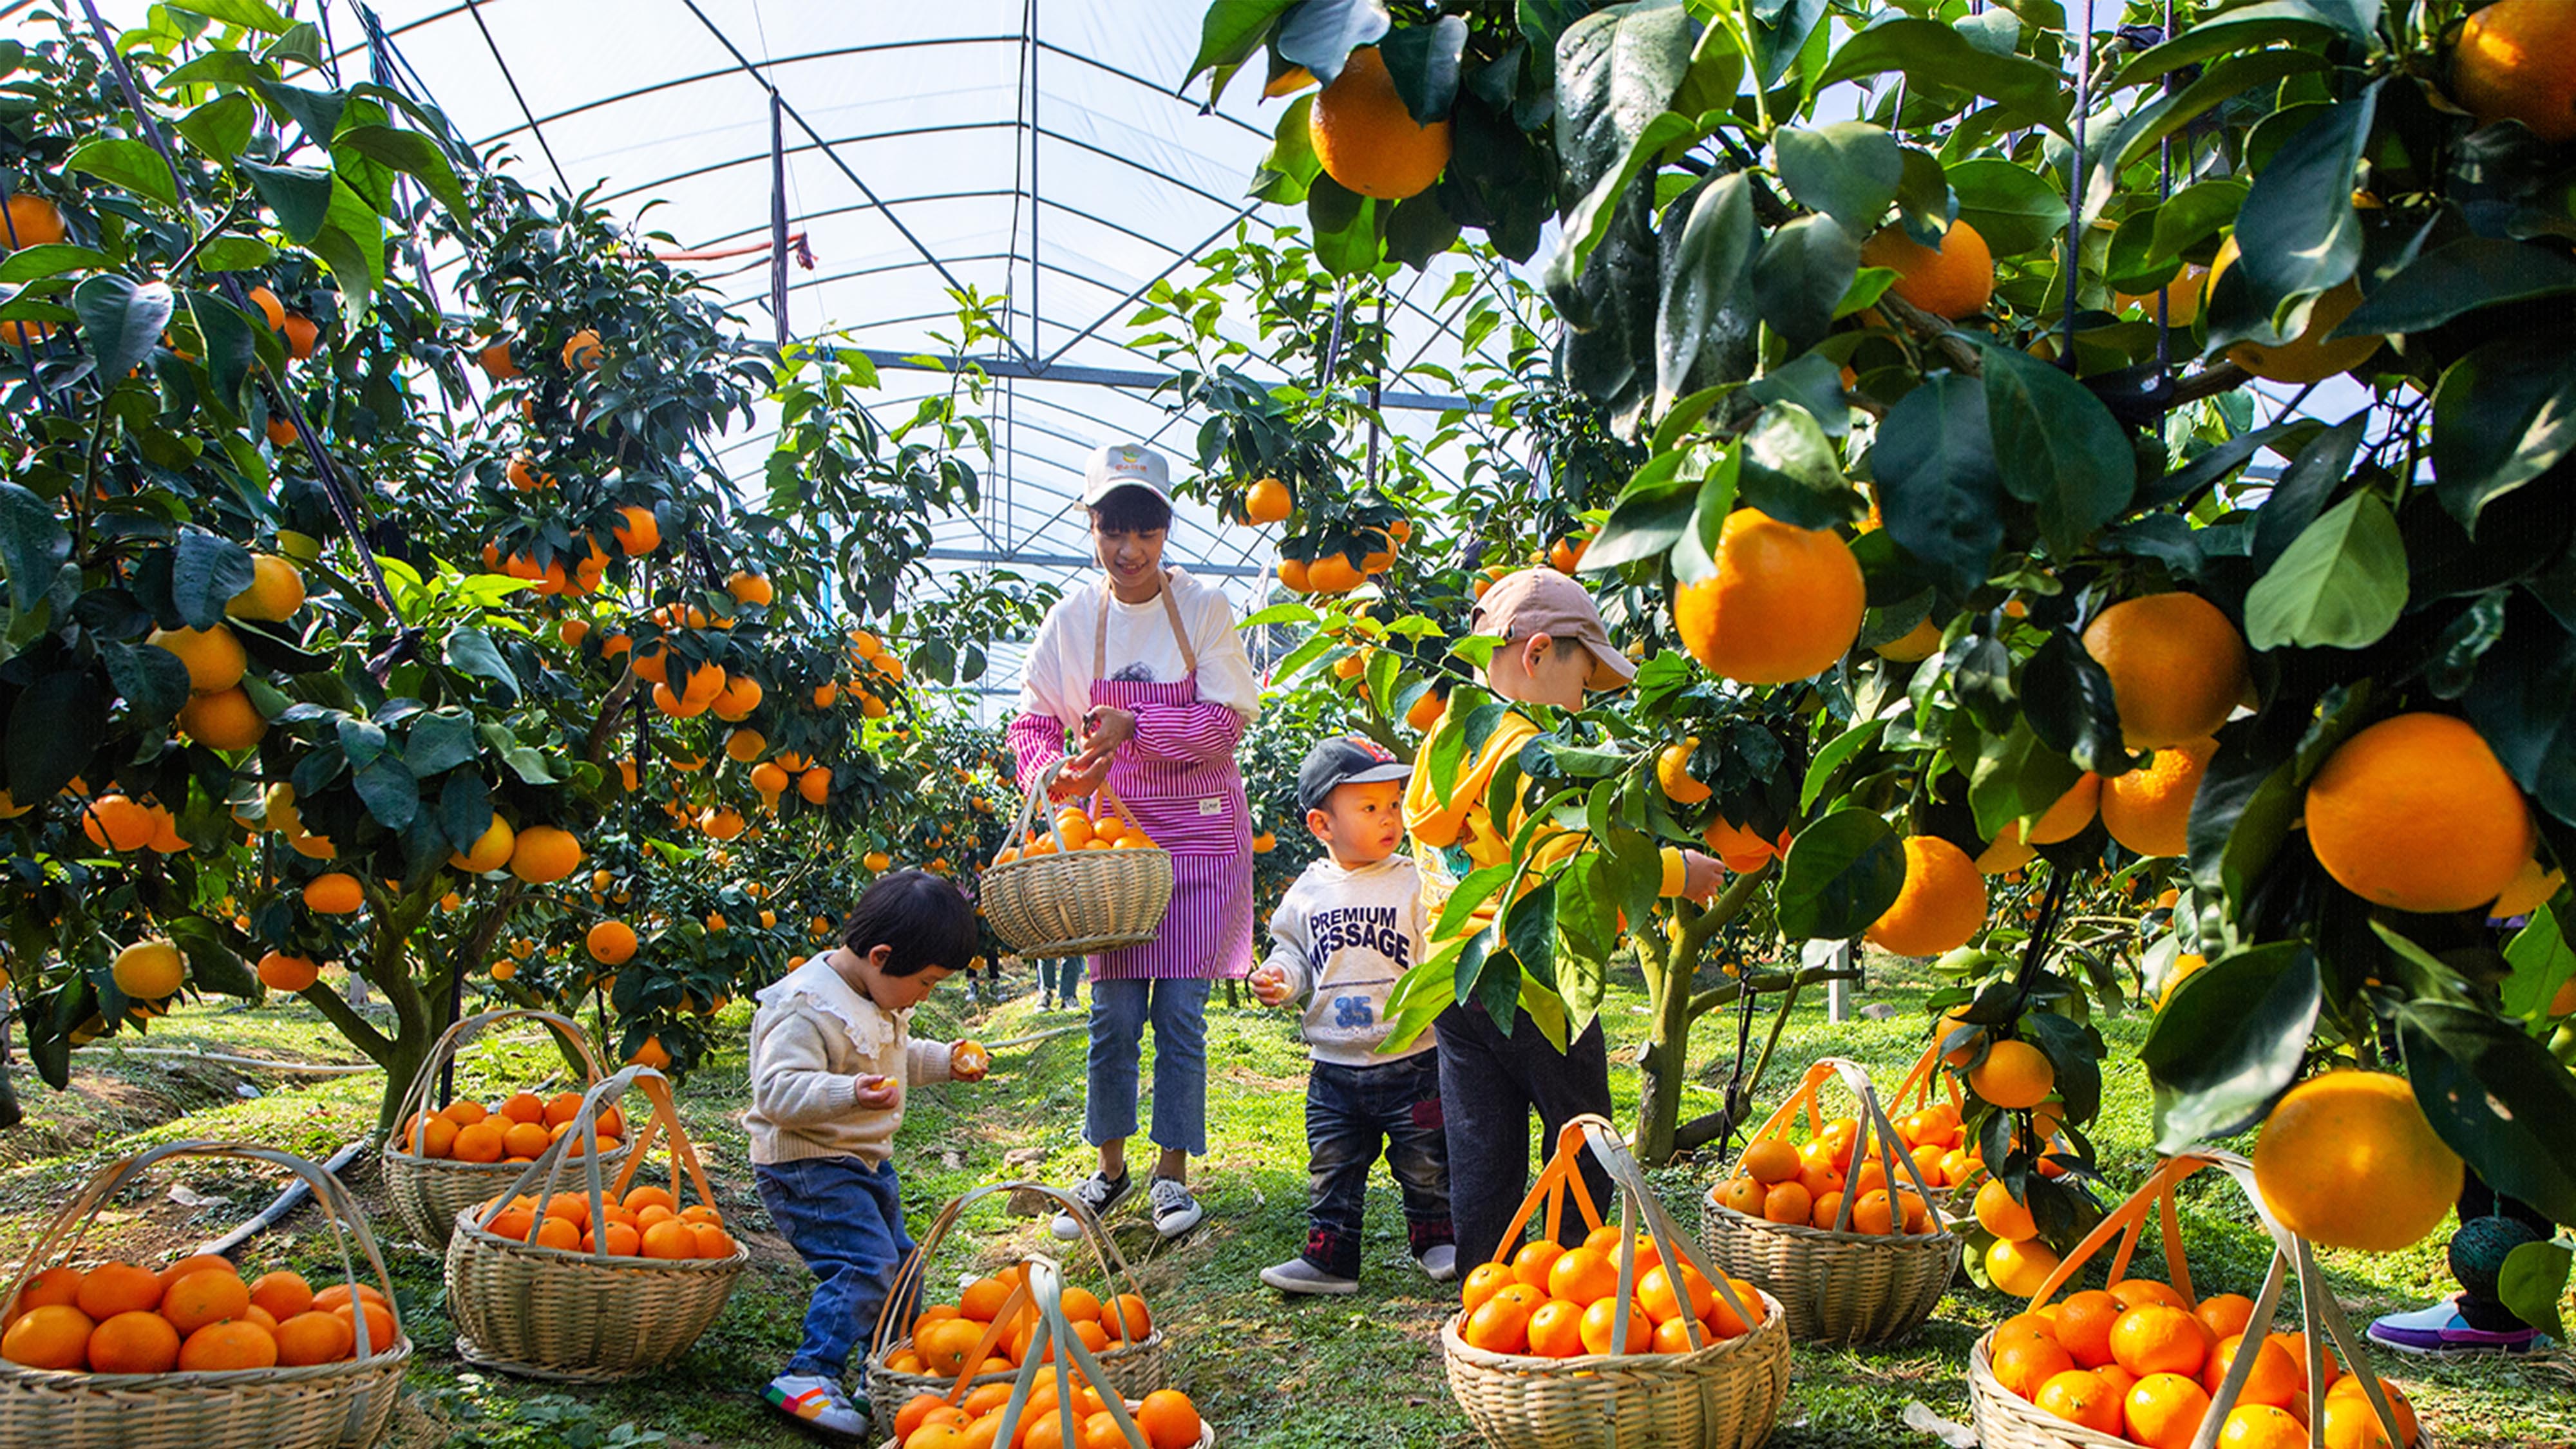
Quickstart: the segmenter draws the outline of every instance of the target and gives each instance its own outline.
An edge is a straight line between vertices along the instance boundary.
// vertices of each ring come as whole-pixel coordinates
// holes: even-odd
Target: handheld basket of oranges
[[[547,1148],[501,1195],[458,1211],[446,1255],[445,1282],[460,1355],[472,1363],[530,1377],[593,1381],[633,1377],[679,1358],[718,1316],[750,1258],[724,1228],[694,1148],[679,1124],[667,1079],[650,1067],[631,1066],[585,1092],[569,1133]],[[630,1088],[642,1090],[651,1109],[638,1131],[632,1154],[611,1182],[602,1153],[572,1151],[573,1142],[594,1140],[601,1119]],[[633,1184],[659,1133],[669,1136],[670,1189]],[[567,1184],[564,1172],[577,1163],[577,1180]]]
[[[996,1195],[1032,1193],[1057,1203],[1076,1219],[1099,1267],[1099,1291],[1064,1285],[1059,1294],[1065,1329],[1099,1365],[1093,1381],[1130,1398],[1143,1399],[1167,1383],[1166,1339],[1157,1330],[1131,1269],[1104,1226],[1072,1195],[1040,1183],[1011,1181],[974,1188],[949,1202],[903,1264],[880,1312],[866,1369],[868,1392],[882,1426],[898,1407],[955,1382],[976,1393],[1010,1381],[1039,1349],[1039,1310],[1028,1297],[1029,1262],[962,1284],[955,1301],[925,1305],[905,1328],[899,1317],[924,1295],[934,1257],[967,1208]]]
[[[1050,811],[1044,802],[1061,766],[1050,766],[1026,792],[1018,820],[994,860],[981,874],[980,907],[1004,941],[1025,957],[1061,957],[1093,954],[1153,940],[1167,910],[1175,881],[1171,855],[1151,840],[1114,791],[1102,786],[1097,811],[1086,811],[1078,802]]]
[[[1943,1191],[1975,1170],[1959,1150],[1960,1115],[1954,1103],[1936,1103],[1891,1120],[1861,1065],[1828,1057],[1810,1065],[1800,1088],[1755,1132],[1738,1161],[1739,1174],[1714,1185],[1703,1204],[1702,1230],[1713,1257],[1724,1272],[1748,1278],[1782,1300],[1793,1337],[1842,1343],[1891,1341],[1914,1333],[1937,1305],[1959,1263],[1959,1241],[1938,1201]],[[1858,1102],[1858,1115],[1826,1119],[1819,1100],[1820,1090],[1838,1080]],[[1932,1078],[1928,1055],[1899,1091],[1899,1100],[1927,1087]],[[1790,1131],[1803,1108],[1808,1140],[1794,1144]]]
[[[383,1150],[382,1177],[393,1214],[415,1240],[435,1248],[445,1247],[459,1211],[489,1199],[558,1138],[568,1135],[582,1093],[563,1091],[550,1099],[523,1090],[493,1105],[462,1098],[434,1110],[429,1102],[444,1069],[464,1047],[499,1023],[521,1018],[538,1020],[568,1042],[585,1067],[584,1089],[599,1083],[604,1073],[577,1025],[565,1017],[538,1010],[497,1010],[459,1020],[436,1041],[407,1090],[396,1114],[402,1126]],[[577,1153],[597,1145],[611,1168],[625,1161],[624,1124],[613,1108],[599,1117],[596,1139],[584,1138],[570,1149]]]
[[[1103,1449],[1210,1449],[1216,1437],[1186,1393],[1164,1387],[1147,1391],[1121,1387],[1083,1313],[1097,1304],[1085,1290],[1064,1285],[1058,1263],[1037,1255],[1010,1270],[1008,1293],[996,1304],[973,1349],[988,1355],[1015,1337],[1023,1344],[1015,1367],[1004,1377],[985,1377],[972,1359],[948,1382],[917,1393],[895,1409],[885,1449],[1041,1449],[1048,1445]],[[881,1421],[888,1405],[878,1402]]]
[[[0,1306],[0,1444],[74,1449],[355,1449],[379,1438],[396,1404],[412,1346],[396,1319],[385,1262],[354,1200],[334,1175],[298,1156],[246,1145],[179,1141],[110,1164],[64,1207],[31,1245]],[[200,1253],[155,1270],[122,1261],[74,1265],[81,1238],[115,1196],[160,1162],[181,1158],[229,1158],[281,1166],[302,1180],[320,1206],[343,1278],[318,1292],[295,1272],[270,1273],[247,1283],[222,1256]]]
[[[2310,1445],[2432,1449],[2433,1440],[2398,1387],[2369,1373],[2363,1344],[2322,1279],[2308,1243],[2281,1225],[2255,1189],[2251,1162],[2215,1150],[2164,1160],[2141,1188],[2101,1221],[2044,1280],[2025,1311],[1980,1338],[1971,1350],[1969,1378],[1974,1422],[1985,1449],[2206,1449],[2306,1449]],[[2239,1184],[2275,1246],[2259,1294],[2195,1297],[2174,1205],[2174,1185],[2206,1166],[2218,1168]],[[2160,1209],[2171,1284],[2125,1276],[2150,1216]],[[2108,1268],[2108,1288],[2053,1298],[2115,1234],[2121,1239]],[[2306,1332],[2273,1331],[2286,1286],[2294,1283]]]
[[[1767,1440],[1788,1390],[1790,1345],[1780,1304],[1746,1281],[1725,1278],[1663,1208],[1613,1126],[1586,1115],[1566,1124],[1549,1161],[1506,1232],[1496,1261],[1471,1270],[1462,1288],[1462,1311],[1442,1324],[1441,1339],[1451,1393],[1486,1442],[1509,1449],[1622,1449],[1642,1445],[1688,1449],[1741,1449]],[[1603,1166],[1621,1195],[1620,1223],[1607,1226],[1577,1166],[1587,1148]],[[1559,1248],[1569,1195],[1591,1231],[1581,1247]],[[1515,1251],[1521,1232],[1544,1204],[1544,1237]]]

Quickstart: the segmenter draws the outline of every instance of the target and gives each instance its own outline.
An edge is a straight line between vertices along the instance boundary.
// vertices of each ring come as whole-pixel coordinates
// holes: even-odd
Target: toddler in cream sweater
[[[953,884],[918,870],[887,875],[864,892],[844,927],[842,945],[806,961],[758,995],[749,1051],[752,1105],[745,1117],[758,1191],[772,1218],[818,1279],[795,1358],[766,1388],[765,1400],[814,1431],[855,1441],[867,1432],[870,1410],[864,1395],[849,1396],[840,1381],[854,1351],[863,1356],[897,1269],[914,1246],[905,1229],[899,1179],[889,1155],[908,1087],[925,1081],[980,1080],[987,1066],[980,1054],[909,1035],[909,1015],[937,984],[972,958],[977,941],[974,907]]]

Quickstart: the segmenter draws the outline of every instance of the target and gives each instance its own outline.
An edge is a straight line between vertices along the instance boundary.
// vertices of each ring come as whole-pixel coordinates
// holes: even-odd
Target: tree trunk
[[[1646,1165],[1662,1165],[1674,1157],[1684,1087],[1688,1077],[1688,1042],[1693,979],[1698,953],[1681,930],[1668,932],[1664,950],[1642,956],[1649,993],[1649,1035],[1640,1057],[1641,1083],[1636,1155]]]

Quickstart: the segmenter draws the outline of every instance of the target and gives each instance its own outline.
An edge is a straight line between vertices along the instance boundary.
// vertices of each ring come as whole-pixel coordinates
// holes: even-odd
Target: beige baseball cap
[[[1170,503],[1168,460],[1159,451],[1131,442],[1105,445],[1093,451],[1088,460],[1082,504],[1095,507],[1111,492],[1124,487],[1141,487]]]
[[[1546,567],[1533,567],[1509,574],[1495,581],[1470,612],[1470,627],[1476,633],[1523,639],[1540,634],[1579,641],[1592,653],[1594,662],[1585,683],[1590,690],[1608,690],[1622,687],[1633,679],[1637,665],[1611,644],[1591,594],[1571,577]]]

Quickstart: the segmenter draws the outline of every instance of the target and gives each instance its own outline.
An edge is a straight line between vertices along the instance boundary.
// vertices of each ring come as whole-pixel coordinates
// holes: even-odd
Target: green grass
[[[1293,1253],[1304,1238],[1303,1054],[1290,1013],[1225,1008],[1221,994],[1210,1009],[1210,1155],[1193,1169],[1210,1221],[1182,1243],[1162,1244],[1138,1215],[1120,1214],[1115,1231],[1170,1342],[1173,1379],[1203,1406],[1228,1446],[1467,1445],[1474,1439],[1447,1395],[1436,1339],[1454,1290],[1427,1282],[1410,1264],[1391,1180],[1373,1184],[1362,1294],[1348,1299],[1290,1302],[1257,1284],[1257,1268]],[[387,1231],[386,1252],[419,1347],[411,1378],[423,1398],[396,1427],[404,1446],[592,1443],[621,1423],[668,1434],[676,1445],[772,1446],[807,1443],[771,1418],[754,1395],[793,1347],[809,1281],[759,1209],[738,1118],[748,1091],[739,1047],[692,1076],[683,1094],[683,1117],[705,1151],[722,1210],[753,1247],[754,1263],[718,1324],[672,1370],[629,1384],[564,1388],[471,1373],[454,1357],[437,1257]],[[20,1254],[51,1211],[103,1161],[151,1143],[185,1137],[255,1140],[320,1157],[371,1126],[378,1078],[295,1078],[249,1071],[256,1099],[234,1094],[241,1076],[199,1064],[88,1052],[73,1094],[54,1094],[21,1078],[29,1127],[0,1137],[0,1250]],[[951,1197],[979,1184],[1025,1174],[1068,1185],[1090,1167],[1081,1139],[1084,1045],[1078,1032],[1000,1053],[992,1081],[919,1090],[897,1145],[908,1214],[918,1235]],[[1825,1350],[1801,1345],[1774,1443],[1791,1449],[1928,1444],[1900,1421],[1909,1400],[1960,1423],[1968,1418],[1963,1362],[1970,1342],[2013,1304],[1961,1280],[1914,1342],[1893,1349]],[[2518,1362],[2382,1363],[2381,1372],[2403,1384],[2448,1445],[2576,1445],[2576,1400],[2565,1355]],[[1820,998],[1797,1011],[1758,1099],[1769,1105],[1821,1054],[1850,1056],[1890,1086],[1920,1049],[1926,980],[1882,961],[1868,999],[1898,1008],[1892,1020],[1827,1023]],[[171,1251],[220,1232],[264,1202],[268,1187],[247,1171],[208,1168],[183,1174],[192,1189],[226,1201],[194,1210],[169,1201],[164,1186],[120,1204],[92,1241],[134,1255]],[[147,1043],[318,1061],[354,1056],[306,1006],[190,1007],[157,1024]],[[2181,1194],[2195,1281],[2204,1293],[2257,1287],[2267,1251],[2246,1207],[2216,1174],[2200,1174]],[[2101,1022],[2113,1052],[2098,1139],[2113,1183],[2134,1184],[2152,1164],[2146,1083],[2133,1058],[2143,1023],[2130,1017]],[[2358,1320],[2448,1291],[2438,1234],[2403,1254],[2325,1254],[2334,1290]],[[997,1196],[968,1214],[932,1266],[937,1289],[1054,1244],[1040,1221],[1009,1216]],[[997,1040],[1080,1020],[1034,1009],[1029,995],[978,1013],[952,988],[923,1008],[920,1030]],[[468,1056],[459,1087],[485,1097],[561,1079],[562,1063],[542,1041],[505,1038]],[[249,1245],[245,1266],[335,1267],[309,1210]],[[1642,1000],[1631,981],[1607,1005],[1614,1063],[1628,1062],[1643,1031]],[[1688,1112],[1711,1108],[1734,1034],[1704,1031]],[[1679,1196],[1713,1175],[1702,1165],[1657,1174],[1686,1224],[1697,1212]],[[1613,1065],[1622,1121],[1634,1116],[1636,1074]],[[379,1204],[372,1173],[359,1174],[361,1201]],[[1068,1257],[1079,1282],[1097,1271]]]

